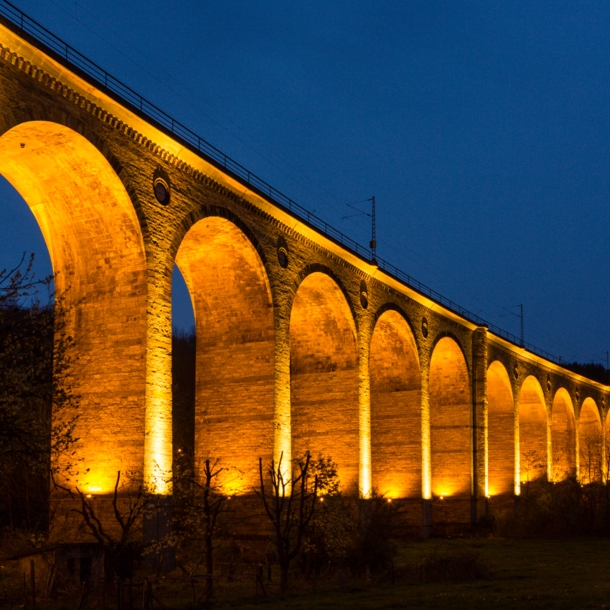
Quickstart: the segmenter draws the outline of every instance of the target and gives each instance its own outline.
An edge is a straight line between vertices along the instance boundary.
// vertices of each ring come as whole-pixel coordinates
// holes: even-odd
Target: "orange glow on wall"
[[[403,317],[395,311],[390,310],[381,315],[374,329],[370,351],[371,403],[371,438],[372,484],[379,492],[395,498],[421,497],[421,377],[415,340],[409,326]]]
[[[205,459],[220,460],[219,466],[231,468],[221,474],[219,481],[237,493],[238,488],[250,490],[258,484],[258,460],[260,456],[267,464],[273,456],[274,390],[274,322],[270,288],[266,271],[254,246],[235,224],[221,217],[207,217],[196,223],[185,236],[175,258],[191,294],[195,316],[197,338],[196,363],[195,452],[198,471],[202,469]],[[232,484],[234,468],[243,474],[237,487]],[[282,460],[289,465],[289,456]]]
[[[33,121],[15,127],[0,137],[0,171],[24,198],[36,218],[48,247],[56,279],[56,292],[63,298],[69,321],[68,330],[77,341],[73,353],[73,391],[79,398],[79,418],[75,434],[80,439],[76,447],[81,473],[68,481],[60,477],[59,483],[71,485],[78,484],[101,491],[112,490],[118,470],[143,473],[146,369],[147,279],[143,241],[135,211],[122,183],[108,162],[90,142],[73,130],[51,122]]]
[[[471,411],[471,401],[468,370],[461,350],[455,340],[449,337],[443,337],[435,346],[431,361],[429,383],[432,473],[432,493],[436,496],[469,496],[471,492],[472,444]]]
[[[547,419],[543,392],[539,382],[534,376],[528,376],[522,384],[519,395],[518,424],[518,467],[516,483],[523,483],[536,480],[547,474],[548,462],[547,453],[548,449],[547,440]],[[515,492],[520,492],[518,487]]]
[[[307,276],[299,286],[293,303],[290,321],[292,454],[296,458],[309,451],[315,459],[320,455],[329,456],[338,464],[339,477],[344,490],[352,492],[359,484],[359,399],[358,354],[356,344],[356,330],[350,309],[340,288],[328,275],[318,272]]]
[[[493,490],[493,495],[513,493],[515,484],[515,410],[513,396],[508,374],[502,363],[496,360],[489,366],[487,375],[488,419],[488,494]]]
[[[601,481],[603,477],[604,455],[603,451],[604,449],[601,420],[599,410],[593,398],[587,397],[583,402],[580,412],[578,424],[578,435],[579,479],[584,485],[596,481]]]
[[[569,394],[565,388],[559,388],[555,395],[552,406],[551,444],[552,456],[552,481],[559,481],[576,474],[576,436],[573,404]]]
[[[422,480],[422,499],[427,500],[432,500],[432,481],[431,452],[430,433],[431,435],[430,420],[429,381],[427,367],[423,367],[421,381],[421,458]]]
[[[359,479],[358,484],[360,498],[370,498],[373,492],[372,475],[371,434],[371,397],[370,364],[370,345],[365,341],[360,340],[358,346],[358,407],[359,429]],[[360,336],[367,333],[363,327],[369,322],[365,319],[360,329]]]

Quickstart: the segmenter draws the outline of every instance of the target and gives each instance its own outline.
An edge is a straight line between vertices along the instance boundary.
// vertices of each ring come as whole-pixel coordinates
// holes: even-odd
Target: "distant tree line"
[[[74,441],[75,416],[64,414],[76,408],[77,400],[71,391],[69,354],[73,341],[66,331],[64,318],[58,312],[52,288],[52,278],[37,279],[32,269],[33,255],[28,261],[24,260],[12,270],[0,270],[0,486],[0,525],[45,532],[48,525],[49,507],[49,494],[54,477],[54,458],[69,452]],[[52,427],[52,403],[54,406],[58,423]]]
[[[196,340],[194,328],[188,331],[174,328],[172,339],[172,375],[173,413],[173,441],[175,454],[179,451],[189,456],[194,454],[194,432],[195,410],[196,376]]]
[[[610,383],[610,372],[603,364],[592,362],[586,363],[572,362],[562,364],[563,367],[582,376],[606,385]]]

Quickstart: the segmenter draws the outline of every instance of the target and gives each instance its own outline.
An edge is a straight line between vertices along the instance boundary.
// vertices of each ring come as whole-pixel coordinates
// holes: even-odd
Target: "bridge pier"
[[[61,57],[20,36],[19,27],[0,26],[0,171],[25,198],[40,226],[51,254],[58,293],[65,293],[74,338],[74,394],[79,396],[76,451],[79,473],[60,482],[101,497],[110,494],[119,469],[132,487],[143,480],[161,495],[172,493],[169,478],[172,469],[171,278],[175,260],[183,272],[193,300],[197,327],[196,459],[219,458],[245,475],[230,491],[250,491],[258,483],[257,458],[283,460],[287,469],[292,457],[307,449],[336,459],[346,491],[369,496],[372,489],[422,504],[422,535],[429,536],[436,514],[460,526],[476,523],[485,512],[489,494],[518,499],[520,482],[567,473],[585,476],[577,451],[607,433],[610,387],[572,373],[543,354],[530,351],[502,332],[482,326],[479,320],[382,261],[372,266],[368,253],[224,156],[209,157],[192,143],[204,141],[175,135],[160,111],[152,120],[87,74],[85,57],[78,75]],[[156,190],[158,177],[163,176],[165,193]]]
[[[473,477],[472,485],[471,522],[474,526],[486,511],[486,499],[488,495],[488,410],[487,387],[487,327],[481,327],[474,330],[472,337],[472,381],[473,439],[472,443]]]
[[[426,539],[430,537],[432,533],[433,524],[432,519],[432,501],[429,499],[422,499],[422,538]]]

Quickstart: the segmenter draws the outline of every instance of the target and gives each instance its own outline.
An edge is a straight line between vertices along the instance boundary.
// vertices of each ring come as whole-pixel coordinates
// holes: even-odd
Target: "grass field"
[[[368,609],[396,608],[451,609],[555,608],[566,609],[591,608],[610,608],[610,539],[581,539],[559,540],[513,540],[479,539],[430,540],[400,545],[396,559],[395,584],[385,581],[365,585],[364,580],[355,581],[335,574],[332,579],[316,582],[317,592],[313,593],[313,583],[299,578],[293,582],[292,593],[282,598],[276,593],[277,582],[265,583],[269,597],[255,597],[255,580],[245,573],[230,584],[222,577],[216,581],[217,597],[206,606],[192,604],[192,590],[187,584],[167,581],[155,585],[155,592],[168,610],[200,608],[277,610],[284,607],[293,610],[320,609],[337,610],[357,608]],[[71,598],[38,603],[39,610],[70,610],[78,608],[80,595]],[[428,571],[428,579],[449,577],[453,580],[425,582],[426,572],[421,566],[437,566],[435,573]],[[82,608],[101,608],[99,600],[88,598]],[[135,596],[133,609],[141,608],[141,597]],[[478,568],[478,578],[472,578],[472,567],[475,563]],[[115,607],[108,596],[105,606],[108,610]],[[457,569],[442,571],[447,565],[455,565]]]
[[[388,584],[365,586],[346,585],[343,589],[337,583],[332,590],[316,593],[294,594],[285,599],[261,599],[249,602],[245,600],[214,603],[212,607],[225,608],[264,608],[271,610],[282,608],[301,609],[315,608],[333,610],[348,608],[379,609],[384,608],[449,608],[453,609],[546,608],[610,608],[610,539],[536,540],[463,540],[432,540],[414,543],[401,547],[397,563],[397,571],[411,565],[413,569],[392,585]],[[489,575],[474,580],[418,583],[416,566],[430,557],[444,557],[476,554],[480,565],[489,569]]]
[[[298,580],[293,585],[293,593],[283,598],[276,594],[273,584],[267,585],[269,597],[254,598],[254,583],[248,580],[230,585],[218,581],[217,598],[207,607],[271,610],[287,608],[296,610],[319,609],[337,610],[352,608],[372,609],[393,608],[453,609],[550,608],[570,609],[585,608],[610,608],[610,539],[526,540],[480,540],[456,539],[415,542],[400,547],[396,563],[396,583],[373,583],[367,586],[362,582],[345,580],[342,584],[337,574],[331,582],[317,582],[317,593],[312,593],[312,583]],[[454,574],[455,580],[420,582],[420,566],[432,563],[443,566],[451,557],[475,559],[481,573],[476,579],[465,580],[470,574]],[[168,608],[192,608],[187,590],[179,593],[161,585],[157,591]]]

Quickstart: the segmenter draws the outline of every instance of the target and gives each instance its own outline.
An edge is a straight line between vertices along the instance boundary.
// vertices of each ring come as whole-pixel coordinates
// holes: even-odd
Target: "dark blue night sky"
[[[525,304],[525,340],[564,358],[590,361],[610,348],[610,265],[608,247],[610,227],[610,3],[585,1],[437,2],[432,0],[405,2],[320,2],[168,1],[14,0],[19,8],[280,190],[364,244],[369,240],[368,217],[341,219],[352,212],[345,204],[376,195],[378,212],[378,253],[406,272],[486,319],[518,334],[519,319],[504,316],[503,307]],[[51,271],[43,241],[26,205],[3,184],[0,265],[11,265],[22,251],[37,251],[41,274]],[[182,293],[176,311],[177,324],[188,327],[187,300]]]

